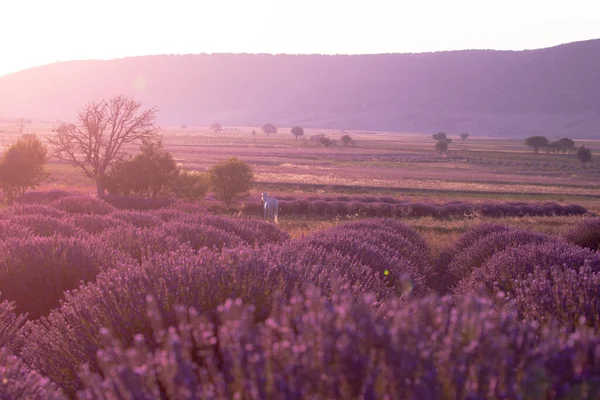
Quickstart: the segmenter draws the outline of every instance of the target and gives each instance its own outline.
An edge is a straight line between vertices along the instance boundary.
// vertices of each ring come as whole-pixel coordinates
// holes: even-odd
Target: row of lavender
[[[582,323],[596,330],[600,330],[600,274],[600,218],[588,218],[560,237],[524,231],[495,224],[481,224],[465,233],[449,248],[444,251],[435,262],[435,267],[429,277],[429,285],[442,294],[450,294],[456,299],[474,295],[485,296],[495,300],[497,305],[509,304],[517,309],[521,316],[541,323],[554,320],[571,329]]]
[[[407,201],[399,201],[392,198],[362,197],[355,199],[345,196],[341,196],[337,199],[348,199],[343,200],[310,198],[290,200],[278,199],[280,215],[313,216],[320,216],[329,217],[355,215],[366,217],[433,217],[438,218],[461,217],[473,215],[500,217],[547,216],[582,215],[588,213],[584,207],[577,205],[560,205],[556,203],[528,203],[520,202],[498,203],[486,203],[476,204],[457,201],[440,204],[426,203],[411,203]],[[260,202],[244,204],[244,212],[250,215],[260,215],[262,211]]]
[[[68,199],[48,207],[32,206],[16,208],[2,218],[16,238],[4,236],[2,273],[12,273],[0,291],[15,290],[0,307],[0,344],[21,357],[13,360],[6,350],[0,356],[0,372],[14,375],[10,385],[0,386],[5,393],[59,398],[77,393],[83,398],[134,398],[181,397],[232,398],[238,392],[249,398],[348,398],[389,396],[403,398],[466,398],[596,396],[599,357],[591,352],[598,344],[598,336],[579,325],[574,333],[543,316],[544,324],[520,322],[524,311],[513,303],[499,307],[492,301],[466,294],[451,298],[423,297],[443,281],[441,260],[455,260],[461,249],[494,229],[482,227],[466,233],[439,261],[430,260],[427,243],[413,229],[393,220],[358,221],[292,241],[273,225],[209,216],[184,206],[150,213],[126,213],[91,199]],[[584,275],[589,295],[595,283],[596,253],[573,253],[572,270],[553,268],[552,272],[579,282],[571,271]],[[568,236],[569,241],[594,241],[594,220]],[[562,293],[557,279],[547,279],[545,288],[558,297]],[[52,235],[46,225],[64,223],[62,236]],[[90,283],[63,296],[62,291],[76,287],[81,279]],[[21,311],[30,311],[30,321],[16,315]],[[151,295],[149,315],[143,295]],[[18,239],[33,234],[49,237]],[[306,289],[306,282],[315,285],[319,290]],[[586,322],[594,327],[593,311]],[[39,378],[39,374],[51,377],[53,383]],[[548,238],[564,246],[570,246],[557,238]],[[125,353],[120,345],[135,346]],[[89,371],[78,368],[86,361]],[[587,269],[577,270],[588,259]],[[577,299],[569,312],[576,313]],[[38,371],[28,373],[24,364]],[[444,292],[457,285],[447,283]],[[241,302],[226,302],[230,298],[239,298]]]
[[[497,203],[468,203],[460,201],[453,201],[439,204],[435,203],[413,203],[405,199],[400,199],[389,196],[311,196],[277,195],[280,215],[341,217],[358,215],[364,217],[431,217],[440,218],[461,217],[473,215],[497,217],[550,216],[583,215],[588,212],[583,206],[571,204],[561,205],[553,202],[539,203],[513,202]],[[173,199],[150,199],[137,196],[109,196],[105,200],[117,209],[142,210],[152,210],[166,208],[176,203]],[[59,190],[45,192],[28,192],[18,200],[23,204],[48,204],[65,197],[71,197],[71,193]],[[259,199],[243,203],[243,212],[248,215],[261,216],[263,211]],[[221,209],[220,204],[214,208]]]

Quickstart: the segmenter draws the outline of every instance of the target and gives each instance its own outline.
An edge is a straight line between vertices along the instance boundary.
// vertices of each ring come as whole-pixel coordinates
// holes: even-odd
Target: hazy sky
[[[0,75],[33,66],[74,59],[107,59],[150,54],[234,52],[259,53],[366,53],[419,52],[460,49],[527,49],[545,47],[573,41],[600,38],[600,1],[594,0],[410,0],[359,0],[166,0],[0,0]]]

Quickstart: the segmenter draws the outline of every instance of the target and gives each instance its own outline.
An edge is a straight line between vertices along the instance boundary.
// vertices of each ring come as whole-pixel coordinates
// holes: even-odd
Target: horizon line
[[[245,55],[268,56],[370,56],[393,55],[406,55],[433,54],[457,52],[529,52],[550,49],[568,45],[597,41],[600,41],[600,37],[569,42],[565,42],[554,45],[543,47],[516,49],[471,48],[426,51],[418,52],[390,52],[364,53],[307,53],[309,52],[294,53],[242,52],[208,52],[186,53],[156,53],[120,56],[105,58],[98,58],[76,59],[57,60],[49,63],[35,65],[25,68],[4,73],[0,75],[0,79],[10,75],[29,70],[56,64],[72,62],[109,61],[146,57],[169,56],[212,55]]]

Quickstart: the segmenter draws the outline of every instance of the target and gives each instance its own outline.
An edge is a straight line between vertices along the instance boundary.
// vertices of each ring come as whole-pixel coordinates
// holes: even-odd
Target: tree
[[[441,154],[446,152],[448,150],[448,146],[452,139],[448,138],[445,132],[439,132],[433,135],[432,134],[432,138],[437,141],[435,148],[436,152],[441,155]]]
[[[533,136],[526,139],[525,140],[524,144],[529,147],[533,147],[535,154],[539,153],[539,149],[545,147],[549,144],[549,140],[546,137],[542,136]]]
[[[132,161],[137,176],[134,186],[134,192],[138,194],[154,198],[177,177],[179,171],[171,153],[164,149],[161,142],[144,141],[140,148],[141,153],[135,156]]]
[[[470,137],[469,133],[460,133],[460,138],[464,141]]]
[[[131,195],[136,184],[136,179],[139,175],[139,171],[136,170],[137,165],[133,163],[131,159],[126,160],[121,159],[112,164],[105,176],[104,181],[104,185],[109,194],[127,196]]]
[[[342,143],[347,147],[351,145],[354,145],[354,140],[347,134],[346,134],[341,137],[341,139]]]
[[[576,154],[577,159],[583,164],[590,161],[592,156],[591,150],[582,145],[578,150]]]
[[[233,199],[238,196],[247,193],[251,188],[254,180],[254,176],[250,166],[236,157],[232,157],[212,167],[209,171],[210,186],[220,200],[224,201],[228,209]]]
[[[274,124],[270,123],[263,125],[262,128],[261,128],[264,133],[268,136],[272,134],[276,134],[278,129],[277,128]]]
[[[179,171],[176,163],[171,153],[163,148],[161,140],[155,143],[151,141],[145,141],[141,147],[141,153],[134,157],[133,162],[139,165],[138,169],[141,173],[136,185],[136,191],[150,197],[154,198],[177,177]]]
[[[130,143],[146,141],[156,141],[159,128],[155,122],[156,108],[142,109],[142,104],[130,97],[123,95],[118,95],[107,101],[103,100],[86,104],[78,112],[77,119],[79,124],[62,124],[55,129],[56,135],[48,140],[54,147],[54,156],[59,159],[67,161],[79,168],[90,178],[95,180],[98,197],[104,197],[105,191],[105,178],[110,166],[124,157],[123,146]]]
[[[221,124],[219,123],[215,123],[211,125],[210,128],[215,134],[217,134],[223,131],[223,128]]]
[[[433,139],[439,141],[445,141],[447,140],[447,136],[446,133],[442,132],[435,133],[437,134],[432,135]]]
[[[446,152],[448,149],[448,141],[446,140],[441,140],[436,143],[435,148],[436,152],[441,155],[441,154]]]
[[[170,186],[171,191],[175,197],[190,200],[198,200],[204,198],[209,189],[209,178],[207,174],[196,171],[190,171],[182,170],[172,182]]]
[[[304,130],[303,128],[299,126],[296,126],[291,129],[291,133],[295,136],[296,140],[299,137],[304,135]]]
[[[186,130],[187,129],[187,125],[183,124],[180,126],[182,130]]]
[[[572,139],[568,138],[562,138],[557,141],[558,146],[563,152],[564,155],[575,147],[575,143]]]
[[[144,196],[155,198],[176,178],[179,172],[175,161],[170,152],[164,149],[160,140],[156,143],[152,142],[144,142],[140,147],[141,152],[133,158],[129,160],[120,162],[116,164],[114,170],[112,167],[106,179],[106,186],[109,192],[118,194],[127,195],[132,192]]]
[[[325,136],[320,136],[319,139],[318,139],[321,144],[327,148],[334,143],[333,142],[330,138],[329,138]]]
[[[47,178],[48,174],[44,167],[47,160],[47,148],[43,144],[35,135],[27,134],[18,139],[16,143],[12,145],[5,151],[0,159],[0,187],[3,191],[8,204],[11,204],[15,198],[25,193],[28,188],[33,189]]]

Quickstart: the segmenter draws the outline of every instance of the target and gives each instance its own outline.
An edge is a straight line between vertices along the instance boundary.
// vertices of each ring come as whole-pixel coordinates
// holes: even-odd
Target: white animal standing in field
[[[263,192],[261,195],[261,204],[263,204],[264,217],[265,221],[267,218],[272,219],[275,224],[278,224],[278,202],[274,197],[269,197],[267,192]]]

